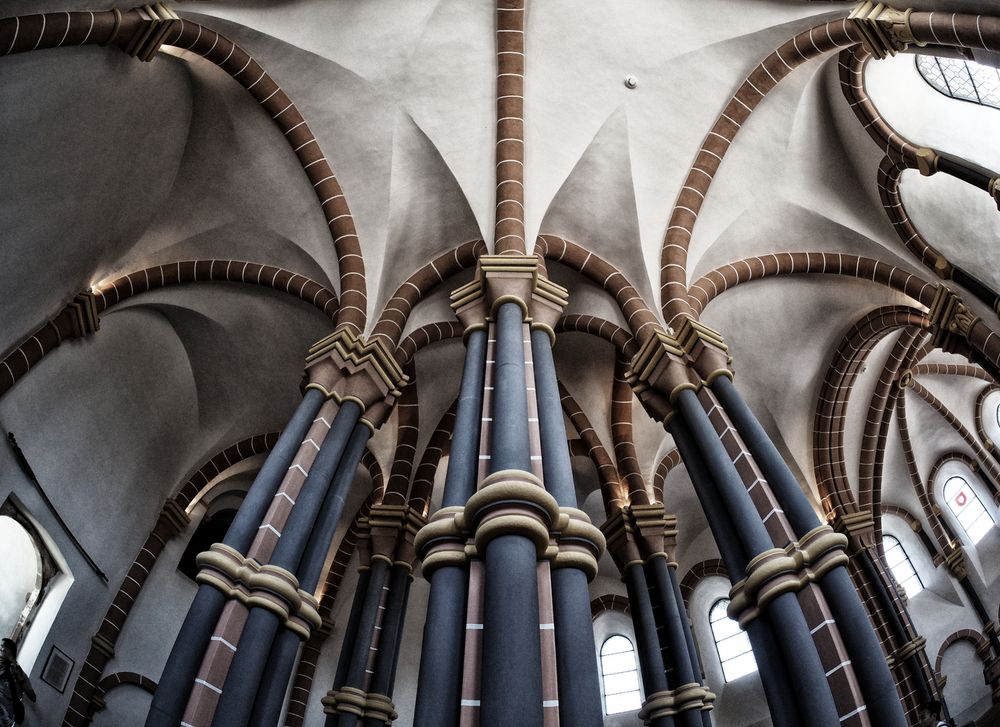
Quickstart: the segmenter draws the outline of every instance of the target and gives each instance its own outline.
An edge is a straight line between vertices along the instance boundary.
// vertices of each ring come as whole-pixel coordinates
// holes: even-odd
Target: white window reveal
[[[966,533],[973,544],[978,543],[989,531],[994,525],[993,518],[985,508],[967,480],[959,476],[953,476],[947,480],[944,486],[944,497],[952,513]]]

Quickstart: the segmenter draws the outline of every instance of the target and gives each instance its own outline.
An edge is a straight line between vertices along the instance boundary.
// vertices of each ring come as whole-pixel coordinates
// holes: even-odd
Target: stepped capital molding
[[[862,43],[865,49],[878,59],[883,59],[905,50],[911,45],[922,46],[926,44],[917,42],[911,29],[910,18],[914,11],[910,9],[899,10],[880,2],[876,3],[869,0],[856,5],[848,17],[848,22],[853,24],[862,38]]]

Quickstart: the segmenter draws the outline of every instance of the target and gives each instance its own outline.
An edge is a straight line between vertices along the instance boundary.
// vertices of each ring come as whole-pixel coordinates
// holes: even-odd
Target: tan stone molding
[[[810,531],[798,541],[794,541],[783,549],[775,548],[764,551],[749,562],[746,569],[746,577],[733,585],[730,594],[731,601],[727,610],[730,617],[737,621],[744,630],[748,623],[759,616],[769,603],[782,594],[800,591],[811,583],[818,582],[825,574],[838,567],[847,565],[848,558],[845,550],[849,539],[824,523]]]
[[[443,566],[464,566],[469,559],[481,557],[490,541],[502,535],[519,534],[534,542],[538,559],[551,560],[554,568],[579,567],[591,581],[596,575],[599,559],[605,548],[605,537],[584,512],[575,508],[560,507],[533,474],[519,470],[505,470],[493,474],[484,479],[482,488],[472,496],[465,507],[441,508],[415,535],[413,548],[422,561],[423,576],[429,580],[434,571]]]
[[[109,661],[115,656],[115,646],[113,642],[97,632],[92,638],[91,641],[93,648]]]
[[[353,401],[359,405],[365,414],[361,421],[375,430],[385,422],[408,380],[401,366],[381,339],[363,340],[347,329],[340,329],[310,347],[305,367],[309,382],[305,388],[320,390],[325,396],[338,402]]]
[[[134,9],[138,13],[141,22],[139,27],[124,50],[129,55],[145,62],[150,62],[155,57],[169,32],[180,19],[175,13],[162,2],[158,2],[151,5],[147,4]]]
[[[938,171],[938,167],[939,155],[932,149],[924,147],[916,149],[915,155],[917,167],[921,175],[926,176],[931,176]]]
[[[968,573],[967,562],[965,554],[960,544],[955,542],[951,542],[944,552],[944,562],[947,566],[948,570],[959,580],[967,577]]]
[[[973,326],[979,320],[965,304],[960,296],[944,285],[939,286],[930,307],[929,316],[931,320],[933,337],[931,344],[947,352],[966,354],[969,350],[968,340]]]
[[[904,644],[887,657],[887,662],[892,669],[896,664],[900,664],[912,656],[914,656],[924,649],[926,644],[926,637],[918,636]]]
[[[912,9],[900,10],[889,7],[882,2],[877,3],[869,1],[858,3],[848,17],[848,22],[853,24],[863,39],[862,43],[865,49],[878,59],[883,59],[905,50],[911,43],[922,47],[926,43],[919,43],[915,40],[910,24]]]
[[[554,343],[555,337],[555,327],[568,301],[568,290],[547,279],[543,264],[533,255],[481,255],[478,261],[476,275],[473,281],[455,290],[451,295],[451,307],[467,332],[483,328],[488,321],[493,319],[499,306],[507,302],[513,302],[520,307],[527,323],[535,330],[544,330]]]
[[[387,724],[395,720],[398,716],[391,698],[385,695],[374,693],[367,693],[360,689],[353,687],[346,686],[338,690],[331,690],[320,700],[326,714],[346,713],[355,715],[361,718],[376,718]]]
[[[69,312],[74,337],[81,338],[91,335],[99,330],[100,322],[96,300],[97,294],[89,290],[77,294],[71,302],[67,305],[65,310]]]
[[[733,380],[732,358],[721,334],[690,317],[685,316],[677,333],[677,342],[686,354],[695,370],[707,385],[711,385],[717,377],[724,376]]]
[[[848,552],[853,555],[863,550],[875,548],[875,539],[874,520],[871,511],[865,510],[861,510],[851,513],[834,513],[833,526],[835,531],[847,537],[848,545]]]
[[[710,711],[717,696],[704,686],[696,683],[687,683],[673,690],[661,691],[648,695],[638,715],[641,720],[647,725],[659,718],[676,714],[680,712],[695,709],[702,711]]]
[[[158,523],[162,523],[166,532],[167,537],[173,537],[184,531],[191,522],[191,518],[180,504],[173,497],[166,500],[159,516]]]
[[[299,589],[297,578],[287,570],[273,565],[262,565],[222,543],[214,543],[210,549],[198,555],[195,561],[201,569],[196,578],[197,583],[214,586],[229,598],[237,600],[249,608],[257,607],[270,611],[279,617],[287,628],[304,640],[309,637],[311,630],[322,626],[322,620],[318,613],[318,603],[314,596]]]
[[[403,505],[389,505],[378,503],[372,507],[368,515],[364,520],[364,526],[368,532],[372,559],[382,559],[390,565],[402,565],[411,570],[416,557],[414,542],[417,534],[427,524],[427,520],[414,509]]]
[[[658,421],[667,422],[674,412],[674,403],[678,394],[685,389],[696,391],[700,388],[702,381],[688,365],[684,350],[676,339],[661,329],[647,339],[631,362],[625,378],[647,412]]]
[[[676,545],[677,521],[676,516],[666,513],[661,502],[647,505],[632,505],[622,508],[611,516],[601,527],[607,541],[608,550],[622,575],[630,565],[644,563],[656,557],[664,557],[669,565],[676,565],[673,560]]]

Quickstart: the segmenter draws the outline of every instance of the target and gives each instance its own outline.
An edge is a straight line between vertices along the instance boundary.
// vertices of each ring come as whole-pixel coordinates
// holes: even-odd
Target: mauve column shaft
[[[888,727],[905,727],[906,721],[892,675],[886,663],[880,644],[846,568],[841,567],[829,572],[819,584],[836,622],[859,680],[865,702],[873,724]],[[777,498],[796,536],[800,538],[821,524],[785,461],[731,381],[725,377],[719,377],[712,387]]]
[[[458,723],[461,692],[465,623],[465,606],[468,593],[468,573],[466,567],[444,566],[435,571],[430,577],[430,591],[424,628],[414,720],[415,727],[456,727]],[[479,454],[488,332],[477,329],[469,334],[442,502],[442,506],[462,507],[475,490],[479,464]]]
[[[201,584],[182,625],[154,693],[145,727],[176,727],[181,721],[194,679],[198,671],[207,646],[226,601],[225,595],[212,586]],[[289,466],[325,399],[321,391],[309,388],[249,489],[223,541],[227,545],[242,553],[246,553]]]

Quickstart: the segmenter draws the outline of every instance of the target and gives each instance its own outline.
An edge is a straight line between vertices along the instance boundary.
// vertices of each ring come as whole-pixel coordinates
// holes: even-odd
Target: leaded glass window
[[[747,635],[740,627],[737,622],[728,616],[727,611],[730,601],[726,599],[719,599],[710,610],[710,623],[723,671],[725,681],[729,682],[758,670]]]
[[[1000,109],[1000,70],[993,67],[962,59],[944,58],[934,56],[916,55],[916,66],[922,77],[936,90],[950,97]]]
[[[994,520],[972,488],[968,481],[959,476],[953,476],[947,480],[944,486],[944,497],[951,511],[974,545],[978,543],[994,525]]]
[[[883,540],[883,547],[886,560],[893,577],[899,585],[903,587],[907,597],[911,597],[923,590],[923,585],[900,541],[892,535],[884,535]]]
[[[615,635],[608,638],[601,647],[601,657],[602,677],[605,699],[605,712],[609,715],[639,710],[641,706],[641,696],[634,649],[630,639],[620,635]]]

